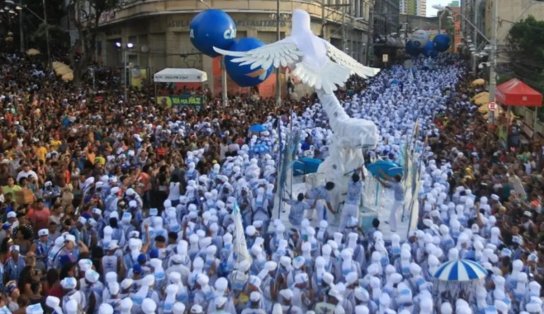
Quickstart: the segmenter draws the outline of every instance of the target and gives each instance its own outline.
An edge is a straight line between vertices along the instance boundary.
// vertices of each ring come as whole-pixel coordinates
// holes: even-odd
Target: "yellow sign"
[[[147,69],[131,69],[130,74],[130,83],[132,87],[140,89],[141,88],[144,81],[146,80],[147,76]]]

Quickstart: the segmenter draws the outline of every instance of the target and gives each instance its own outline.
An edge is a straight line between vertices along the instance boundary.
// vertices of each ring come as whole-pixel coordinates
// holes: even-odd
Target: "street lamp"
[[[39,20],[45,25],[45,35],[47,55],[47,60],[48,68],[50,65],[50,45],[49,26],[47,20],[46,0],[42,0],[43,12],[43,18],[22,3],[23,0],[20,0],[18,4],[16,4],[11,0],[7,0],[4,2],[12,7],[9,12],[16,15],[19,11],[19,22],[20,48],[21,52],[24,52],[24,46],[23,15],[23,8],[29,12]],[[8,8],[6,5],[5,9],[8,10]],[[15,9],[15,11],[12,10]]]
[[[130,42],[129,42],[125,44],[127,45],[123,46],[122,42],[117,41],[116,43],[115,41],[115,46],[123,51],[123,70],[124,90],[124,99],[126,103],[128,100],[128,86],[127,63],[128,61],[127,52],[135,47],[135,44]]]

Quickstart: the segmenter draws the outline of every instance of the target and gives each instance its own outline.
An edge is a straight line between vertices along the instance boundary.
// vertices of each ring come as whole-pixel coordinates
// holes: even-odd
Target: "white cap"
[[[203,310],[202,306],[198,304],[196,304],[192,306],[190,312],[192,314],[197,314],[204,313]]]
[[[222,277],[221,277],[217,279],[214,284],[215,289],[219,291],[226,291],[228,287],[228,281],[226,278]]]
[[[78,261],[78,264],[80,271],[85,272],[86,272],[90,269],[91,269],[93,265],[91,260],[89,259],[82,259]]]
[[[73,277],[65,277],[60,283],[63,288],[67,290],[75,289],[77,285],[77,280]]]
[[[85,278],[88,282],[93,283],[94,283],[98,282],[100,276],[99,273],[92,269],[88,269],[85,273]]]
[[[145,298],[142,302],[141,308],[144,313],[147,314],[155,314],[155,312],[157,308],[156,302],[152,300],[154,299],[149,298]]]
[[[98,313],[101,314],[113,314],[114,312],[113,308],[110,304],[104,303],[102,303],[99,308]]]
[[[222,308],[220,307],[222,307],[226,304],[227,300],[227,298],[223,296],[219,297],[218,297],[215,302],[216,307]]]
[[[47,229],[41,229],[38,231],[38,235],[39,237],[44,236],[48,236],[49,234],[49,230]]]
[[[282,297],[287,300],[291,300],[293,297],[293,293],[291,289],[282,289],[284,290],[280,290],[280,292],[279,292]]]
[[[44,313],[43,308],[42,308],[40,303],[35,303],[37,304],[28,305],[26,308],[26,313],[29,314],[40,314]]]
[[[126,297],[121,300],[119,306],[120,311],[128,313],[131,311],[133,304],[133,302],[131,298],[130,297]]]
[[[126,278],[122,280],[120,286],[121,284],[121,288],[126,290],[127,289],[128,289],[133,285],[134,281],[134,280],[130,278]]]
[[[184,314],[185,312],[186,307],[183,303],[179,302],[175,302],[177,303],[174,303],[172,311],[173,314]]]
[[[261,295],[258,291],[254,291],[252,292],[251,292],[250,296],[250,300],[253,302],[257,302],[261,299]]]

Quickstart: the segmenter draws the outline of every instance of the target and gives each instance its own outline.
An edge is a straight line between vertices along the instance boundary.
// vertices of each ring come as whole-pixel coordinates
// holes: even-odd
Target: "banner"
[[[157,96],[157,104],[164,105],[168,108],[175,106],[193,106],[200,110],[200,107],[203,103],[203,96],[197,95],[182,95],[178,96]]]
[[[248,250],[246,242],[245,234],[245,230],[243,225],[241,216],[240,209],[237,202],[235,202],[231,216],[234,222],[233,247],[234,258],[237,265],[244,260],[248,260],[252,263],[252,258]]]
[[[131,87],[139,89],[141,89],[144,81],[146,81],[147,77],[147,69],[139,69],[135,68],[130,70],[130,83]]]

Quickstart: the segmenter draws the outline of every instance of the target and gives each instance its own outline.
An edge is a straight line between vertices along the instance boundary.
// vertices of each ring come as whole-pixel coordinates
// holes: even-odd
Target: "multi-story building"
[[[400,10],[400,14],[407,15],[423,16],[424,18],[426,15],[426,0],[400,0],[399,4]]]
[[[153,1],[127,0],[125,4],[114,12],[104,14],[101,23],[102,32],[98,39],[98,57],[102,64],[119,67],[123,61],[123,53],[115,47],[116,42],[132,42],[136,47],[127,52],[128,62],[141,68],[147,68],[149,73],[154,73],[166,67],[188,67],[201,69],[207,72],[212,92],[218,92],[220,84],[220,58],[210,58],[198,52],[189,41],[189,24],[196,14],[209,7],[224,10],[235,20],[237,27],[237,38],[248,37],[255,37],[266,43],[277,41],[276,9],[277,1],[268,0],[256,1],[210,0],[157,0]],[[279,31],[282,38],[290,33],[291,23],[291,13],[296,7],[308,11],[312,18],[312,28],[315,34],[321,34],[335,45],[359,61],[366,63],[369,21],[372,0],[327,0],[323,2],[295,0],[278,2],[279,3],[280,20]]]
[[[417,3],[417,15],[420,16],[425,16],[427,15],[426,11],[427,9],[426,0],[418,0]]]
[[[379,59],[373,64],[378,65],[383,58],[383,54],[387,54],[390,60],[394,59],[398,49],[405,45],[400,41],[399,36],[400,26],[399,28],[400,6],[398,0],[375,0],[373,14],[373,48],[375,56]]]

